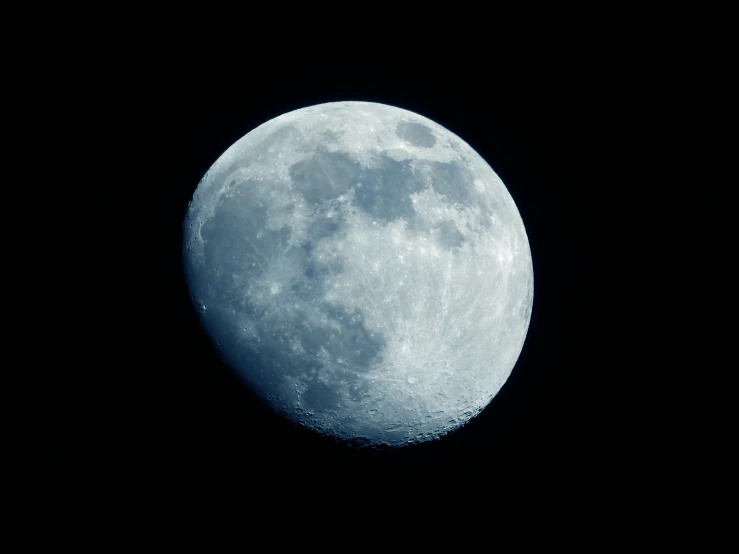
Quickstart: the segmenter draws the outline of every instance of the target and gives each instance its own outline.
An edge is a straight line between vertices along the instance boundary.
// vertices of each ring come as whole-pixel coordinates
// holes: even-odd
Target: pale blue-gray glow
[[[184,258],[187,284],[204,326],[226,364],[276,411],[319,432],[359,444],[399,446],[436,438],[464,424],[486,406],[506,381],[521,351],[529,324],[533,298],[532,260],[524,227],[512,198],[494,171],[472,148],[449,131],[422,116],[390,106],[361,102],[340,102],[309,107],[277,117],[242,137],[215,162],[198,186],[185,221]]]

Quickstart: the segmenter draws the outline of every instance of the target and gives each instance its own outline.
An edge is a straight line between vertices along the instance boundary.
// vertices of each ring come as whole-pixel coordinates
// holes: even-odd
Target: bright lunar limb
[[[237,141],[211,167],[197,187],[184,223],[184,266],[188,287],[205,329],[225,363],[275,411],[314,430],[357,445],[393,447],[435,439],[463,425],[485,407],[505,383],[521,351],[528,328],[533,302],[532,260],[523,222],[507,189],[488,164],[464,141],[429,119],[395,107],[367,102],[336,102],[296,110],[266,122]]]

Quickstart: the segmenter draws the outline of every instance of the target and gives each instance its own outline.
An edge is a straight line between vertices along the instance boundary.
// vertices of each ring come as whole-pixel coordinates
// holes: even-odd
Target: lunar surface
[[[524,225],[509,192],[490,166],[466,142],[432,121],[414,113],[386,105],[361,102],[337,102],[300,109],[268,121],[239,139],[216,161],[198,184],[184,223],[184,270],[189,290],[205,330],[223,360],[245,384],[277,412],[320,433],[360,446],[394,447],[436,439],[468,422],[492,400],[510,375],[526,338],[533,302],[532,260]]]

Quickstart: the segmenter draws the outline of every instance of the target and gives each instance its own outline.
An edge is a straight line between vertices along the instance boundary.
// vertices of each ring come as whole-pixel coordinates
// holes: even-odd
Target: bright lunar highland
[[[357,445],[396,447],[435,439],[465,424],[488,404],[507,380],[521,351],[528,330],[533,300],[533,269],[528,240],[519,212],[501,179],[468,144],[430,119],[392,106],[364,102],[335,102],[296,110],[266,122],[233,144],[208,170],[195,191],[184,224],[184,263],[187,285],[204,327],[222,359],[252,391],[279,413],[318,432]]]

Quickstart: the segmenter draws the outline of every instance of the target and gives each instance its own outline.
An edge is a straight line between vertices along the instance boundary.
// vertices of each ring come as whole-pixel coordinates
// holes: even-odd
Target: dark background
[[[652,100],[645,79],[655,68],[631,63],[608,49],[575,48],[570,52],[538,50],[532,57],[490,56],[481,46],[443,49],[413,60],[368,48],[327,58],[314,49],[297,55],[221,60],[217,56],[159,48],[131,60],[124,56],[115,71],[105,72],[99,85],[111,94],[101,109],[99,126],[116,139],[104,148],[120,182],[104,213],[119,239],[106,274],[114,290],[120,330],[100,342],[113,367],[100,369],[99,426],[91,465],[102,471],[104,483],[115,483],[142,502],[157,498],[172,507],[182,498],[210,498],[220,503],[303,506],[333,498],[338,511],[363,506],[417,506],[453,496],[463,504],[507,496],[526,506],[545,496],[601,507],[660,475],[652,456],[660,440],[642,403],[648,368],[633,330],[641,319],[622,304],[635,284],[623,260],[633,264],[638,256],[631,233],[614,231],[615,214],[632,219],[622,189],[637,195],[645,175],[643,118]],[[467,425],[441,440],[393,451],[354,450],[283,421],[264,408],[222,364],[200,328],[185,287],[181,261],[182,224],[187,206],[201,177],[227,147],[261,123],[286,112],[314,104],[341,100],[362,100],[389,104],[427,116],[467,141],[502,178],[520,211],[530,242],[534,266],[534,306],[528,336],[510,379],[488,407]]]

